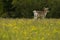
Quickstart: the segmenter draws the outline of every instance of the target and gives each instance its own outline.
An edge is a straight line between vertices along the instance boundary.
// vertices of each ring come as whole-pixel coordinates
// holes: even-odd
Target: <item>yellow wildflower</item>
[[[27,34],[27,32],[25,31],[23,33],[25,37]]]
[[[44,37],[42,37],[41,40],[44,40]]]
[[[34,26],[32,26],[32,30],[36,30],[37,28]]]
[[[54,32],[57,32],[56,28],[55,30],[54,28]]]

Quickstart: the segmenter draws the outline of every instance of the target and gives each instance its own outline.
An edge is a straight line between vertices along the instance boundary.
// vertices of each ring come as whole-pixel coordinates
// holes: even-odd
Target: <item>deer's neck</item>
[[[45,12],[44,10],[45,17],[48,12],[45,10]]]

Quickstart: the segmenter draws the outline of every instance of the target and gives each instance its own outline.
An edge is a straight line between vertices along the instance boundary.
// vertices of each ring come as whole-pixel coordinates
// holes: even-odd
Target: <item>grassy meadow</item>
[[[60,19],[40,19],[42,20],[38,19],[40,20],[28,19],[2,19],[1,17],[0,22],[0,40],[60,40]]]

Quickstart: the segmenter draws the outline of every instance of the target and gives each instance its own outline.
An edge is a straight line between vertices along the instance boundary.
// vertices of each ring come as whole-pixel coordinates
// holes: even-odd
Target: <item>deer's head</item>
[[[49,12],[49,8],[44,7],[43,9],[45,12]]]

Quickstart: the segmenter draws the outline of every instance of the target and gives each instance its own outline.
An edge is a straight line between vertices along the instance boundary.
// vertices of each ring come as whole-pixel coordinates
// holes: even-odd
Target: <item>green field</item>
[[[27,19],[2,19],[1,17],[0,22],[0,40],[60,40],[60,19],[40,19],[42,20],[38,19],[40,20]]]

